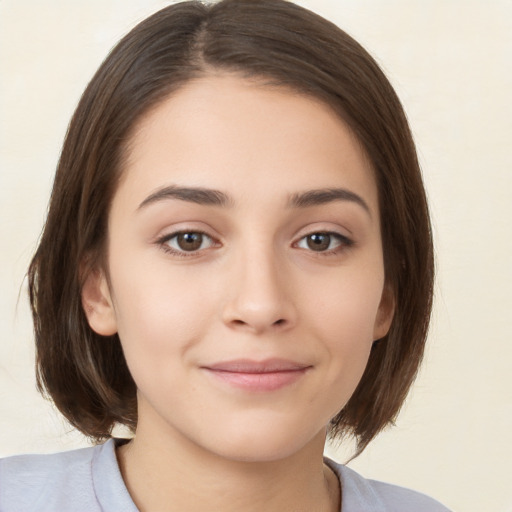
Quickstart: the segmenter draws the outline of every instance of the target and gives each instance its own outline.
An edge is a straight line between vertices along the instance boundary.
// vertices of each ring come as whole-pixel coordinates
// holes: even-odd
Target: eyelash
[[[183,258],[194,257],[200,252],[206,250],[219,244],[218,242],[205,232],[200,230],[183,230],[163,236],[155,242],[161,247],[163,251],[174,256]],[[353,240],[339,233],[330,231],[315,231],[302,236],[293,246],[307,251],[318,257],[325,257],[337,255],[342,252],[352,247],[355,243]],[[200,235],[210,240],[211,244],[209,247],[190,251],[173,249],[168,243],[181,235]],[[298,246],[303,240],[307,245],[307,238],[315,236],[329,236],[331,242],[333,238],[338,241],[338,245],[334,248],[323,251],[318,251]]]
[[[315,231],[304,236],[300,238],[298,242],[294,243],[294,246],[299,247],[300,243],[304,241],[307,245],[307,239],[314,236],[325,236],[329,237],[329,246],[333,239],[337,241],[338,245],[334,248],[322,251],[316,251],[312,249],[304,248],[300,247],[300,248],[308,251],[312,253],[316,256],[325,257],[338,255],[339,253],[344,251],[350,248],[354,245],[354,241],[347,237],[336,232],[326,231]]]
[[[157,244],[161,247],[163,251],[172,255],[175,256],[184,258],[196,256],[201,250],[206,250],[205,248],[192,251],[179,250],[172,248],[169,244],[170,241],[182,235],[201,235],[201,236],[211,240],[211,246],[207,248],[213,247],[218,244],[214,239],[205,232],[200,230],[182,230],[164,236],[157,240]]]

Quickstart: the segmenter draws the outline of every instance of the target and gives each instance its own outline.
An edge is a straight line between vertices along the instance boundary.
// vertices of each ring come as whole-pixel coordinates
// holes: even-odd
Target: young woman
[[[326,437],[357,437],[359,452],[396,416],[418,369],[426,337],[432,299],[433,255],[428,210],[415,150],[402,108],[391,86],[370,56],[343,31],[303,8],[282,0],[227,0],[210,5],[187,1],[166,8],[141,23],[116,46],[89,84],[71,122],[58,167],[44,233],[28,272],[36,336],[38,383],[74,427],[102,445],[61,454],[12,457],[0,462],[0,511],[326,511],[445,511],[443,506],[420,493],[369,480],[322,456]],[[111,438],[114,425],[127,425],[135,434],[128,440]]]

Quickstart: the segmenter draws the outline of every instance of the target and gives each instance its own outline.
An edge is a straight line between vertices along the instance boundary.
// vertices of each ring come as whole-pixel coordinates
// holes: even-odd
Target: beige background
[[[437,246],[438,270],[435,313],[425,367],[394,429],[382,434],[352,466],[370,477],[416,488],[434,496],[456,511],[512,512],[511,462],[512,402],[511,370],[512,344],[509,326],[512,314],[511,224],[512,150],[512,1],[504,0],[311,0],[301,3],[334,21],[366,46],[377,57],[404,102],[416,139],[430,199]],[[0,295],[0,456],[29,451],[47,452],[83,445],[84,441],[68,427],[34,391],[32,336],[23,275],[41,229],[58,152],[71,114],[85,85],[110,48],[133,24],[169,2],[153,0],[4,0],[0,4]],[[339,450],[336,456],[343,461],[347,451]]]

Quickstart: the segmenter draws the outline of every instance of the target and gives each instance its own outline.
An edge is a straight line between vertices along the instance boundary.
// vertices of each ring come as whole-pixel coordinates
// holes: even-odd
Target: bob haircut
[[[87,274],[105,266],[109,208],[129,150],[130,135],[141,118],[189,81],[216,73],[230,73],[314,97],[331,107],[356,135],[373,167],[378,189],[386,282],[395,298],[395,315],[388,335],[374,343],[364,375],[350,400],[330,423],[331,438],[353,436],[357,441],[357,455],[397,415],[415,377],[422,358],[431,311],[433,283],[433,250],[428,208],[414,144],[403,110],[394,90],[372,57],[346,33],[320,16],[285,0],[225,0],[208,5],[193,0],[168,6],[140,23],[116,45],[89,83],[70,122],[56,174],[47,219],[37,251],[29,267],[29,290],[35,330],[38,389],[52,400],[72,425],[96,442],[109,438],[116,423],[135,429],[137,422],[136,386],[128,370],[118,336],[102,337],[90,329],[81,303],[81,287]]]

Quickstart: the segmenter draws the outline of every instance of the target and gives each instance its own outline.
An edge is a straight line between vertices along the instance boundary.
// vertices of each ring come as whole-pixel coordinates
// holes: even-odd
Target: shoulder
[[[117,465],[114,442],[109,441],[103,445],[60,453],[40,455],[22,455],[0,459],[0,512],[28,512],[32,511],[45,512],[54,512],[66,510],[68,512],[79,511],[98,512],[102,510],[101,493],[107,481],[110,488],[121,487],[121,491],[125,490]],[[109,475],[106,479],[103,478],[105,473]]]
[[[402,487],[378,481],[366,479],[350,468],[327,459],[326,463],[336,472],[340,480],[342,488],[342,512],[359,512],[363,511],[382,512],[424,512],[451,512],[444,505],[424,494]]]
[[[18,510],[28,511],[37,510],[46,511],[60,510],[66,510],[69,501],[74,501],[77,493],[81,501],[85,500],[91,511],[99,509],[94,502],[91,471],[95,448],[86,448],[55,454],[21,455],[7,458],[0,460],[0,510],[8,512]]]

